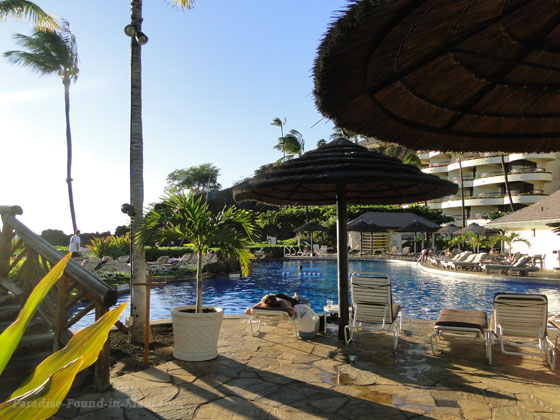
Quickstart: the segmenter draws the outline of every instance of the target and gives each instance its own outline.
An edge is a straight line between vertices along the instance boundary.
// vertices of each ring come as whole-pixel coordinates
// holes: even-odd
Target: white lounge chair
[[[262,307],[264,308],[252,308],[252,314],[248,321],[250,325],[252,335],[253,335],[260,330],[261,322],[272,324],[276,324],[280,322],[291,322],[293,325],[295,335],[297,340],[297,317],[295,314],[292,318],[286,311],[278,309],[270,308]],[[254,323],[258,324],[255,331],[253,327]]]
[[[529,265],[532,260],[532,257],[527,256],[523,256],[512,264],[508,265],[496,264],[487,264],[481,265],[488,275],[491,270],[496,270],[500,271],[503,275],[508,275],[510,270],[518,273],[523,276],[527,276],[529,272],[539,271],[541,268]]]
[[[478,253],[476,254],[471,254],[466,260],[460,261],[451,262],[451,267],[455,270],[461,269],[465,270],[470,269],[480,269],[480,263],[483,259],[489,255],[488,253]]]
[[[380,273],[353,273],[351,277],[352,317],[349,325],[345,326],[344,331],[346,344],[349,344],[353,337],[354,331],[358,329],[369,331],[380,331],[387,330],[393,333],[393,350],[397,348],[399,332],[402,326],[402,313],[400,305],[396,305],[392,303],[391,283],[390,279],[387,275]]]
[[[506,354],[533,356],[541,356],[546,354],[548,364],[554,370],[556,354],[555,346],[547,335],[547,320],[548,303],[546,295],[538,294],[497,293],[494,298],[493,312],[490,321],[490,325],[487,335],[487,356],[488,364],[492,364],[492,345],[499,341],[501,351]],[[526,352],[506,350],[505,345],[521,348],[537,348],[540,352]],[[515,342],[511,339],[524,340]]]

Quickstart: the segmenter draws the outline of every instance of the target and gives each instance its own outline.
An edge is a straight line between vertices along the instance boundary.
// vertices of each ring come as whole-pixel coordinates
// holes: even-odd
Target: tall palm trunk
[[[512,212],[514,211],[513,207],[513,203],[510,189],[509,184],[508,175],[503,154],[501,154],[501,160],[502,168],[504,175],[506,193],[508,196],[511,213]]]
[[[461,209],[462,221],[462,225],[463,229],[466,226],[465,211],[464,188],[464,183],[463,172],[461,156],[459,154],[458,156],[458,160],[460,172],[460,176],[461,196]]]
[[[143,222],[143,200],[144,196],[143,173],[143,149],[142,112],[141,47],[135,39],[131,36],[131,102],[130,135],[130,198],[135,214],[131,219],[131,258],[132,262],[131,289],[131,316],[133,320],[133,326],[130,336],[130,341],[139,343],[143,342],[145,333],[146,295],[146,287],[141,284],[146,284],[145,265],[145,254],[144,247],[135,240],[137,234]],[[131,23],[136,26],[138,31],[141,31],[142,15],[142,0],[131,0]]]
[[[77,230],[77,227],[74,204],[73,196],[72,183],[71,171],[72,163],[72,143],[70,123],[70,102],[69,89],[71,80],[67,77],[63,79],[65,105],[66,127],[67,151],[67,177],[66,179],[68,190],[69,201],[71,217],[73,228],[74,234]]]
[[[196,279],[197,283],[196,304],[196,313],[202,313],[202,294],[203,290],[202,285],[203,287],[202,280],[202,266],[203,268],[202,252],[200,249],[197,253],[198,260],[197,263],[197,270]]]

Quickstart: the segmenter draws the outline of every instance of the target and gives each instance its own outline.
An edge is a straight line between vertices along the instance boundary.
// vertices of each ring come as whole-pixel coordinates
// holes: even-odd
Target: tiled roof
[[[491,227],[502,225],[541,222],[540,225],[544,222],[560,222],[560,189],[554,193],[536,203],[521,209],[488,223],[486,226]]]
[[[349,227],[362,220],[368,223],[373,223],[381,227],[388,229],[397,229],[406,225],[414,221],[415,220],[433,228],[439,228],[440,226],[433,222],[425,218],[410,212],[396,213],[398,212],[368,212],[349,222]]]

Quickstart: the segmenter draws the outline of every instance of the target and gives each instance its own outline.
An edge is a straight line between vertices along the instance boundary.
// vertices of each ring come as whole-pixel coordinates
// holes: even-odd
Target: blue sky
[[[286,130],[296,129],[304,135],[307,150],[314,148],[319,138],[329,139],[334,125],[323,119],[314,105],[312,70],[317,46],[336,12],[344,8],[345,0],[288,0],[281,2],[266,0],[233,1],[229,0],[197,1],[194,9],[185,11],[173,7],[165,0],[144,1],[143,31],[150,39],[142,51],[145,204],[156,201],[162,194],[167,174],[175,170],[209,162],[221,169],[219,181],[224,187],[253,174],[254,170],[281,157],[281,153],[273,148],[280,134],[280,129],[269,124],[276,117],[287,118]],[[95,2],[58,0],[36,0],[37,4],[50,13],[67,19],[77,39],[80,61],[80,77],[71,87],[71,121],[73,141],[73,185],[78,227],[87,232],[114,230],[116,226],[128,223],[120,209],[121,204],[129,201],[129,77],[130,43],[122,28],[131,20],[128,0],[100,0]],[[19,219],[37,233],[49,228],[71,232],[66,182],[66,150],[63,87],[57,76],[39,76],[0,57],[0,141],[3,159],[0,168],[0,205],[21,205],[25,213]],[[11,37],[15,32],[29,34],[32,30],[26,22],[0,21],[0,52],[18,48]]]

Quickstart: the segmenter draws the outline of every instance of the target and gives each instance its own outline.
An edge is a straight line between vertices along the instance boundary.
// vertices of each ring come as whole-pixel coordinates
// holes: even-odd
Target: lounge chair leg
[[[434,355],[437,350],[438,341],[437,343],[438,336],[437,338],[438,333],[436,332],[434,332],[430,337],[431,351],[432,349],[432,355]]]
[[[488,332],[487,335],[486,349],[486,353],[487,361],[489,365],[492,365],[492,341],[491,332]]]
[[[353,330],[350,330],[349,326],[347,324],[344,328],[345,344],[348,345],[352,339],[353,337]],[[348,336],[348,331],[350,336],[349,338]]]

